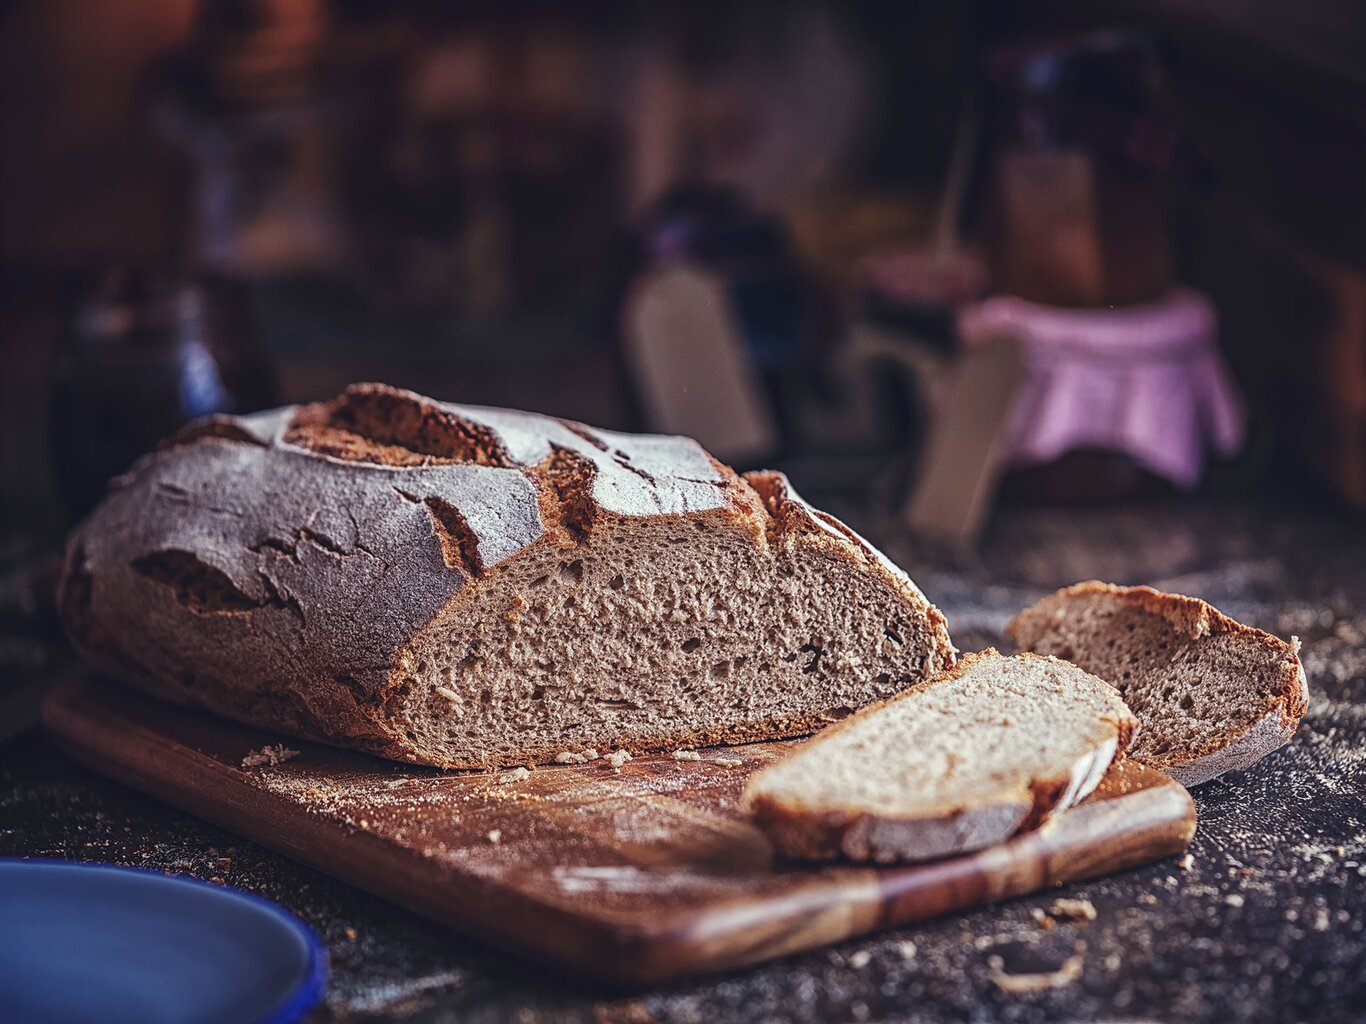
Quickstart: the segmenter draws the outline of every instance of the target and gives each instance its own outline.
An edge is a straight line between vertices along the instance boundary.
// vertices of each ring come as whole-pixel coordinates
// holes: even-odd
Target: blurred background
[[[0,18],[0,541],[7,610],[42,607],[42,572],[65,530],[137,454],[189,417],[325,398],[353,380],[381,380],[445,400],[531,409],[607,427],[689,433],[739,468],[770,464],[911,566],[981,565],[995,553],[1024,551],[1057,574],[1091,523],[1110,523],[1091,549],[1104,557],[1138,546],[1173,570],[1236,538],[1257,544],[1256,508],[1274,506],[1359,527],[1366,509],[1366,29],[1356,0],[1173,0],[832,2],[440,3],[423,0],[2,0]]]

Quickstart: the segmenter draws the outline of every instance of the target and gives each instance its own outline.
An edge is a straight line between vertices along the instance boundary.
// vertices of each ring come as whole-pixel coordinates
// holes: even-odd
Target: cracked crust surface
[[[453,767],[486,767],[550,759],[597,728],[599,745],[639,750],[795,735],[952,664],[945,620],[899,570],[853,533],[799,500],[779,473],[738,476],[687,438],[620,434],[533,414],[445,404],[381,385],[355,385],[330,402],[241,417],[216,417],[191,424],[119,479],[69,542],[60,603],[68,633],[98,668],[159,695],[261,725],[407,760]],[[871,597],[906,620],[902,668],[889,668],[900,651],[840,654],[840,637],[824,638],[791,667],[769,666],[775,679],[811,663],[805,703],[744,704],[713,714],[705,683],[724,689],[760,667],[733,634],[758,620],[742,606],[711,615],[720,598],[699,585],[680,591],[673,581],[724,570],[724,561],[771,582],[744,592],[775,619],[804,604]],[[646,637],[664,612],[682,616],[683,647],[660,666],[675,671],[683,655],[713,655],[693,688],[699,714],[631,716],[640,694],[610,696],[610,673],[631,677],[632,636],[615,640],[625,662],[583,669],[596,633],[613,630],[613,616],[635,615],[629,628]],[[556,711],[532,714],[518,739],[492,734],[550,691]],[[641,587],[603,560],[656,551],[654,565],[636,563]],[[592,690],[596,719],[572,722],[561,712],[581,705]],[[799,595],[825,572],[839,593]],[[499,675],[489,666],[491,637],[509,666]],[[554,664],[533,657],[537,645],[562,648]],[[858,686],[845,685],[832,663],[838,653]],[[707,633],[691,622],[704,614],[716,619]]]
[[[1135,759],[1162,770],[1190,787],[1229,771],[1246,769],[1287,742],[1307,709],[1307,685],[1296,638],[1289,642],[1233,620],[1202,600],[1139,586],[1127,588],[1090,580],[1061,590],[1018,614],[1005,629],[1021,648],[1070,660],[1114,684],[1145,725],[1132,753]]]

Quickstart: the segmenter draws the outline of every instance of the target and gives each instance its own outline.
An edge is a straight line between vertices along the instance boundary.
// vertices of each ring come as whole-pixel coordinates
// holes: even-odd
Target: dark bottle
[[[64,337],[55,375],[51,402],[54,474],[61,498],[72,516],[81,516],[97,502],[109,480],[187,421],[211,413],[248,411],[273,405],[276,397],[271,375],[250,345],[245,313],[247,303],[238,286],[219,280],[176,281],[154,273],[120,270],[107,274],[89,300],[78,309]]]

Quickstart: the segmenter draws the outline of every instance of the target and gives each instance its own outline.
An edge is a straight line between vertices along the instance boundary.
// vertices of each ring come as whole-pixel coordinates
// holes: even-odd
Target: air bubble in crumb
[[[530,775],[530,771],[524,767],[518,767],[498,777],[498,782],[503,785],[518,783],[526,780]]]
[[[606,756],[606,761],[613,770],[619,770],[625,762],[632,759],[632,755],[627,750],[616,750]]]
[[[276,766],[298,755],[299,751],[286,747],[282,744],[275,744],[265,746],[258,750],[251,752],[242,759],[241,763],[242,767],[251,768],[266,766]]]
[[[690,750],[684,750],[680,749],[673,752],[672,756],[675,760],[684,761],[700,761],[701,757],[698,752]]]
[[[496,829],[488,832],[486,837],[491,844],[500,844],[502,836],[501,830]]]

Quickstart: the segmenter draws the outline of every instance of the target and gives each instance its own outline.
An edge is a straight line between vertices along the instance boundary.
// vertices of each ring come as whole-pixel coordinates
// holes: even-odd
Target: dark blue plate
[[[297,1021],[318,1001],[326,974],[326,957],[315,935],[292,914],[258,897],[208,883],[128,868],[47,861],[0,860],[0,1020],[22,1024],[93,1022],[159,1024],[282,1024]]]

